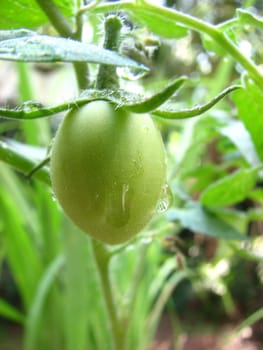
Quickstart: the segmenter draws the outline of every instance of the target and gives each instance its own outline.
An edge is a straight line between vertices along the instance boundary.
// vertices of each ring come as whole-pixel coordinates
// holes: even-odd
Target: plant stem
[[[165,25],[165,21],[169,20],[174,22],[176,24],[182,24],[194,30],[207,35],[217,43],[237,61],[246,71],[250,73],[251,78],[263,89],[263,76],[258,69],[254,62],[240,52],[240,51],[230,39],[214,25],[208,23],[192,16],[178,11],[174,9],[170,9],[163,7],[151,4],[145,1],[141,1],[137,3],[133,1],[119,1],[113,3],[100,5],[92,11],[97,12],[104,12],[125,10],[136,16],[140,17],[140,12],[142,11],[146,12],[154,18],[158,13],[158,18],[162,17]]]
[[[63,15],[56,5],[54,4],[52,0],[36,0],[39,6],[43,11],[59,34],[64,37],[72,37],[74,33],[72,27],[65,17]]]
[[[88,64],[85,62],[74,62],[73,64],[75,71],[76,78],[78,83],[79,90],[83,90],[87,89],[90,85],[89,74]],[[80,13],[76,15],[76,31],[73,36],[72,38],[76,40],[81,41],[82,40],[83,24],[83,15]]]
[[[119,38],[121,27],[121,22],[120,18],[115,15],[110,15],[106,17],[104,25],[105,33],[104,44],[104,48],[110,50],[117,52],[118,50]],[[97,78],[97,83],[96,87],[99,89],[110,88],[115,89],[113,88],[118,88],[118,76],[116,72],[116,67],[109,65],[101,64],[99,70]]]
[[[112,292],[110,277],[109,268],[109,264],[111,256],[107,249],[104,245],[94,240],[90,242],[92,242],[94,255],[97,266],[98,272],[100,277],[100,281],[104,299],[108,313],[108,317],[113,339],[113,350],[124,350],[124,339],[125,325],[121,321],[118,316],[114,299]]]
[[[78,16],[77,21],[77,30],[75,33],[71,25],[64,16],[59,9],[53,2],[52,0],[36,0],[39,6],[47,16],[53,26],[62,37],[75,39],[76,40],[81,40],[82,30],[82,20],[81,16]],[[87,89],[89,85],[89,75],[88,66],[86,62],[75,62],[73,64],[79,89],[82,90]]]
[[[88,88],[90,84],[89,75],[89,71],[87,63],[83,62],[74,62],[73,65],[74,68],[77,81],[79,90],[84,90]]]

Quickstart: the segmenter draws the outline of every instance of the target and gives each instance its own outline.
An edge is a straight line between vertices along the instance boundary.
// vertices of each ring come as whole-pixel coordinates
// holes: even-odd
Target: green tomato
[[[66,213],[76,225],[96,239],[109,244],[118,244],[126,241],[143,229],[156,212],[156,207],[166,180],[165,152],[161,136],[149,115],[138,115],[132,114],[122,109],[116,109],[109,102],[97,101],[90,103],[79,109],[70,111],[62,122],[54,139],[51,155],[51,162],[50,166],[52,187],[56,198]]]

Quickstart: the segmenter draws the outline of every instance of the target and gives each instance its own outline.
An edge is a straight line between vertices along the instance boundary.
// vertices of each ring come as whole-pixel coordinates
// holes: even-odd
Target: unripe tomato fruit
[[[69,112],[61,124],[55,137],[52,149],[50,166],[52,187],[56,198],[66,213],[76,225],[96,239],[109,244],[118,244],[124,242],[142,230],[156,212],[156,206],[164,185],[166,172],[164,147],[161,136],[149,115],[134,115],[122,109],[116,109],[110,103],[103,101],[94,101],[81,108]]]

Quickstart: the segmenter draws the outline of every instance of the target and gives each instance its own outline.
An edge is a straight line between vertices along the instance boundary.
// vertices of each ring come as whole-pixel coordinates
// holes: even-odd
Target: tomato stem
[[[58,7],[54,4],[52,0],[36,0],[39,6],[43,11],[46,15],[54,27],[62,37],[70,37],[74,34],[73,29],[70,24],[61,12]]]
[[[92,240],[93,250],[95,260],[100,279],[102,291],[108,314],[108,320],[111,329],[113,345],[112,343],[113,350],[125,350],[125,330],[126,328],[122,321],[118,315],[113,293],[110,279],[109,266],[111,254],[107,249],[105,245],[94,240]]]
[[[110,50],[114,51],[118,51],[120,31],[122,25],[121,20],[118,16],[114,15],[110,15],[106,17],[104,27],[105,27],[105,31],[104,48]],[[118,88],[119,84],[118,80],[118,76],[116,72],[116,67],[114,66],[102,64],[100,66],[97,78],[97,82],[96,87],[99,89],[104,89],[108,88],[110,89],[114,89]]]

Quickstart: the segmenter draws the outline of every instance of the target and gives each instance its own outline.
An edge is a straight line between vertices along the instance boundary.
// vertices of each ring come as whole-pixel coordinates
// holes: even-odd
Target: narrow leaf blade
[[[206,112],[216,105],[217,103],[230,93],[238,89],[242,89],[240,85],[234,85],[227,88],[220,93],[208,102],[206,104],[195,106],[191,108],[184,109],[179,111],[175,111],[171,109],[159,109],[154,111],[153,113],[157,116],[164,118],[171,119],[185,119],[195,117],[200,115]]]
[[[59,271],[62,267],[64,263],[64,255],[59,255],[52,261],[44,273],[43,276],[39,281],[36,291],[35,296],[32,300],[28,314],[27,319],[26,330],[27,328],[25,342],[27,349],[34,349],[36,344],[37,335],[39,331],[39,326],[42,314],[45,301],[52,285],[53,285]]]
[[[169,99],[181,86],[184,82],[185,82],[186,78],[184,76],[177,79],[160,92],[155,94],[149,98],[142,101],[126,107],[131,111],[137,113],[144,113],[149,112],[157,108]]]
[[[86,62],[130,67],[144,70],[148,69],[144,66],[136,62],[129,58],[122,56],[115,52],[104,49],[91,44],[82,43],[74,40],[44,35],[34,34],[36,35],[28,35],[0,41],[0,59],[7,60],[33,62]]]
[[[20,323],[24,323],[25,318],[23,314],[18,310],[14,307],[8,303],[3,299],[0,298],[0,315],[10,320]]]

